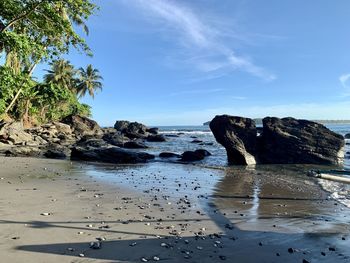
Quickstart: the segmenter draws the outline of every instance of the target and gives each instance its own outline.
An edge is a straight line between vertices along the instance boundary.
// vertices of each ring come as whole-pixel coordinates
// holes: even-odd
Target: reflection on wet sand
[[[255,168],[231,168],[226,170],[226,175],[219,180],[216,185],[214,190],[213,197],[214,202],[218,209],[228,217],[233,218],[236,225],[245,230],[259,230],[264,231],[308,233],[318,232],[337,233],[348,231],[348,227],[350,215],[349,210],[333,200],[328,198],[328,193],[322,191],[316,181],[306,177],[304,171],[309,167],[287,166],[259,166]]]

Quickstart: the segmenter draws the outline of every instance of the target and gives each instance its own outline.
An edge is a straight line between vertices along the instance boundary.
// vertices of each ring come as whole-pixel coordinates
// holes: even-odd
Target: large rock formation
[[[136,122],[131,122],[123,120],[119,120],[121,121],[116,121],[114,128],[123,135],[129,138],[130,139],[146,139],[147,141],[154,142],[162,142],[166,141],[165,137],[162,135],[158,135],[158,128],[149,128],[143,124]]]
[[[272,117],[267,117],[263,119],[263,129],[259,151],[259,155],[261,163],[282,163],[325,164],[340,164],[344,156],[344,137],[331,131],[321,124],[305,120],[299,120],[292,118],[285,118],[281,119]]]
[[[233,116],[224,115],[220,116],[216,116],[210,123],[210,128],[218,142],[225,147],[227,154],[229,164],[244,165],[251,165],[257,163],[254,156],[256,149],[256,145],[257,133],[254,121],[248,118],[239,117]]]
[[[86,135],[101,136],[103,135],[103,132],[101,128],[97,123],[97,122],[86,117],[81,116],[77,115],[70,115],[63,119],[62,122],[69,125],[73,132],[76,136],[82,137]]]
[[[290,164],[294,163],[305,164],[338,164],[342,163],[344,155],[344,138],[328,129],[323,125],[310,121],[291,118],[283,118],[283,119],[267,117],[263,119],[263,127],[258,136],[254,121],[252,119],[224,115],[217,116],[210,122],[210,127],[217,141],[226,148],[229,163],[234,164],[248,165],[256,162],[270,164]]]
[[[0,124],[0,142],[1,142],[12,145],[24,145],[28,143],[33,143],[34,139],[31,134],[28,133],[24,131],[24,128],[22,123],[18,122],[13,122],[9,123],[3,122],[1,123]]]

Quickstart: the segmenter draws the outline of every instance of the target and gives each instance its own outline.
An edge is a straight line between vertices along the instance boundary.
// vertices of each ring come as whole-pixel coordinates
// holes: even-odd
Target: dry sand
[[[303,177],[293,178],[283,171],[278,177],[268,170],[251,171],[243,169],[220,171],[182,165],[156,163],[140,166],[112,166],[84,164],[42,159],[0,157],[0,262],[155,262],[346,262],[350,262],[349,209],[327,198],[327,194],[321,191],[315,182]],[[96,249],[89,248],[92,241]]]

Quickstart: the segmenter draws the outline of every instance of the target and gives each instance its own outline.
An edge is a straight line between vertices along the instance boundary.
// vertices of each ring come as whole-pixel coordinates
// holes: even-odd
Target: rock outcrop
[[[226,150],[229,163],[239,165],[252,165],[256,163],[255,157],[256,147],[257,133],[255,124],[253,120],[248,118],[239,117],[233,116],[223,115],[221,116],[216,116],[210,123],[210,128],[217,142],[224,146]]]
[[[102,136],[103,135],[103,131],[96,121],[89,119],[89,118],[77,115],[70,115],[63,119],[62,122],[70,126],[70,127],[75,135],[75,136],[82,137],[88,135],[98,136]]]
[[[306,164],[341,164],[344,154],[344,137],[331,131],[321,124],[305,120],[299,120],[292,118],[284,118],[282,119],[270,117],[263,118],[263,129],[259,151],[259,157],[261,162],[274,164],[278,163],[287,164],[297,163]]]
[[[210,123],[210,127],[217,141],[225,147],[229,163],[233,164],[246,165],[254,164],[257,162],[265,164],[341,164],[344,157],[344,137],[331,131],[322,125],[311,121],[303,120],[299,120],[292,118],[285,118],[281,119],[277,118],[267,117],[263,119],[263,128],[258,133],[253,120],[248,118],[236,117],[226,115],[216,116]]]

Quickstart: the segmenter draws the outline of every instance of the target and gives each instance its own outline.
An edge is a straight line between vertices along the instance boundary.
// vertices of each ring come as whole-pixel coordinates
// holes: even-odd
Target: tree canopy
[[[37,121],[44,121],[64,117],[65,114],[80,113],[89,114],[88,107],[79,103],[78,96],[85,95],[86,91],[93,96],[93,89],[102,89],[102,84],[98,81],[102,78],[98,74],[98,70],[89,65],[86,72],[94,72],[99,76],[95,79],[91,79],[82,70],[78,71],[67,61],[62,58],[73,48],[91,57],[91,51],[82,35],[87,35],[89,31],[86,23],[90,16],[96,12],[98,8],[91,0],[0,0],[0,64],[0,112],[0,116],[4,118],[21,119],[28,122]],[[38,63],[47,63],[50,67],[47,72],[42,83],[31,77]],[[61,108],[53,113],[55,108]]]

